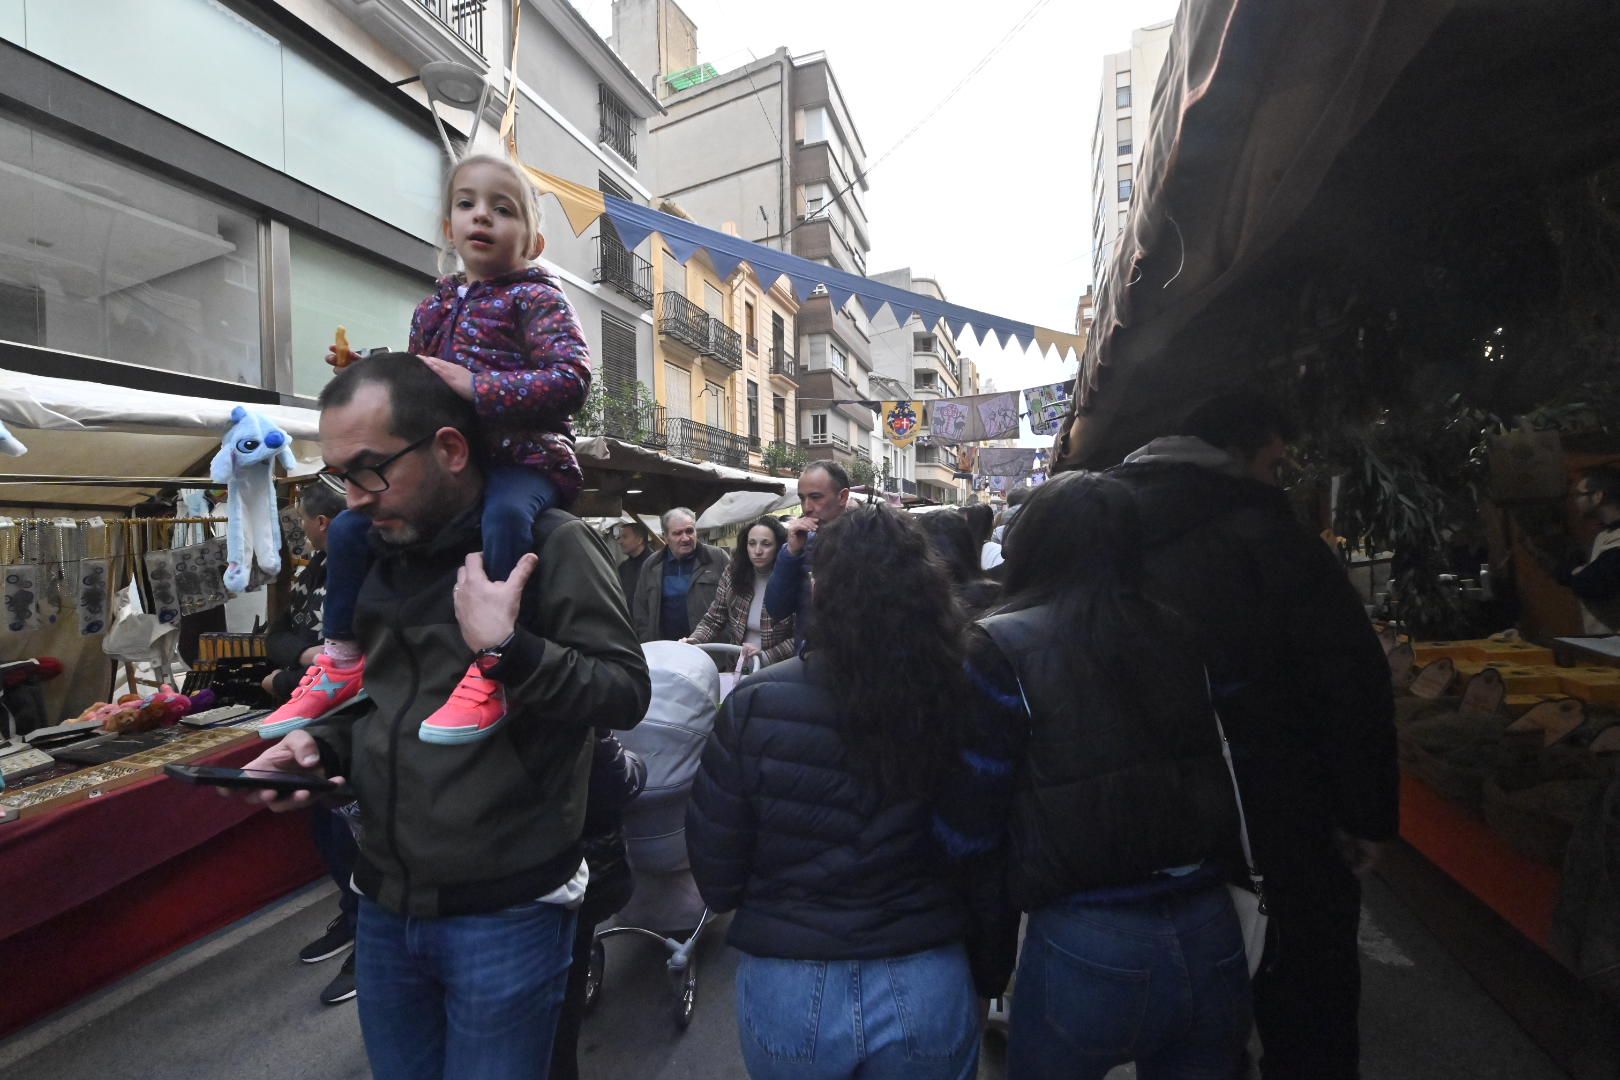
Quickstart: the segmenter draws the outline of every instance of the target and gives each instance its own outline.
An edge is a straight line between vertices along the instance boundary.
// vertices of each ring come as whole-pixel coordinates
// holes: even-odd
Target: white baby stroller
[[[681,1030],[691,1024],[699,981],[694,952],[711,917],[692,878],[686,846],[685,817],[688,798],[722,699],[733,679],[722,686],[722,677],[709,653],[734,659],[741,649],[727,645],[694,645],[657,640],[642,645],[651,676],[651,702],[645,718],[634,729],[617,734],[622,746],[645,762],[647,773],[644,791],[625,809],[623,823],[627,854],[635,885],[631,902],[619,912],[611,926],[597,931],[587,983],[587,1008],[593,1003],[605,966],[604,938],[633,933],[661,942],[671,953],[666,965],[675,997],[674,1016]]]

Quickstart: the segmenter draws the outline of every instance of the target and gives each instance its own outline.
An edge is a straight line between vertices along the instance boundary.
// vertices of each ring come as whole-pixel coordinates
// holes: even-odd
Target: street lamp
[[[438,109],[440,102],[452,108],[472,111],[473,119],[467,135],[467,148],[473,147],[491,87],[479,72],[467,65],[452,61],[435,61],[424,65],[420,71],[419,78],[428,97],[432,115],[447,154],[453,162],[457,156]]]

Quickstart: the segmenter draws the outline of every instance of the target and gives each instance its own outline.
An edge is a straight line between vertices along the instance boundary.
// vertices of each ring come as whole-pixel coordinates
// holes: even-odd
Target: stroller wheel
[[[676,996],[674,1007],[674,1018],[679,1028],[683,1030],[688,1028],[694,1015],[698,981],[696,966],[692,965],[684,974],[678,973],[674,981]]]
[[[584,990],[584,1008],[587,1012],[595,1008],[601,995],[605,966],[605,949],[601,940],[597,939],[592,943]]]

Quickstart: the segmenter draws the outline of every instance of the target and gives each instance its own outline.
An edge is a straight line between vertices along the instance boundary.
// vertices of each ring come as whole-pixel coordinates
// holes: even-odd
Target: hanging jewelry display
[[[144,558],[147,578],[153,602],[153,612],[161,624],[170,625],[178,622],[182,614],[176,580],[175,552],[167,549],[155,549],[146,551]]]
[[[190,615],[207,609],[212,606],[205,581],[206,571],[206,559],[204,545],[196,544],[176,549],[171,552],[181,615]]]
[[[109,532],[103,520],[97,517],[86,522],[84,528],[79,530],[79,558],[75,567],[79,629],[81,636],[93,636],[103,633],[107,628],[109,591],[111,582],[111,545]],[[99,531],[101,546],[100,552],[93,556],[90,551],[90,539],[93,531]]]
[[[73,580],[68,576],[72,568],[71,562],[76,560],[79,530],[72,518],[61,518],[41,528],[41,544],[43,557],[40,561],[41,613],[46,626],[54,626],[74,600]]]
[[[20,633],[41,628],[44,624],[38,606],[39,596],[40,566],[28,559],[31,553],[37,561],[38,553],[37,525],[31,522],[14,523],[4,518],[6,541],[6,562],[0,566],[0,578],[3,582],[3,595],[5,628],[12,633]],[[15,526],[17,541],[14,549],[9,538]]]
[[[228,602],[229,596],[223,584],[223,576],[229,562],[228,549],[228,538],[221,536],[206,542],[203,546],[203,575],[205,583],[208,588],[212,607]]]

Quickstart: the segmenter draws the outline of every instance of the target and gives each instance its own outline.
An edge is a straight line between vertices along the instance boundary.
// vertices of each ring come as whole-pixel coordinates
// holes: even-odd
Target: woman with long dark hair
[[[1102,475],[1070,473],[1037,488],[1006,537],[1006,602],[975,631],[969,667],[988,704],[984,721],[993,730],[1014,732],[1006,878],[1012,903],[1030,914],[1010,1019],[1009,1076],[1100,1080],[1112,1067],[1134,1060],[1141,1079],[1228,1075],[1243,1051],[1251,1016],[1248,970],[1240,926],[1225,884],[1239,858],[1236,804],[1205,676],[1189,631],[1175,615],[1139,594],[1141,539],[1136,509],[1129,489]]]
[[[967,949],[971,918],[962,888],[934,835],[935,807],[962,756],[963,703],[968,697],[962,638],[964,622],[945,573],[913,519],[880,506],[845,512],[817,533],[810,636],[805,654],[748,679],[728,698],[703,759],[688,812],[688,844],[694,877],[711,910],[736,910],[727,939],[743,953],[737,980],[738,1023],[745,1065],[753,1078],[907,1077],[916,1080],[970,1078],[976,1071],[981,1019]]]
[[[795,639],[792,616],[777,621],[764,608],[765,590],[787,536],[785,526],[773,517],[762,517],[740,532],[732,557],[706,613],[685,641],[697,644],[715,642],[741,646],[743,650],[738,666],[742,671],[751,657],[758,654],[763,667],[793,655]]]
[[[950,576],[955,594],[969,617],[977,617],[989,609],[1001,597],[1000,587],[981,570],[980,555],[981,544],[976,541],[969,517],[964,510],[949,509],[916,516],[934,552],[944,563]]]

